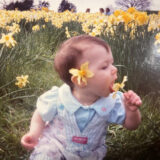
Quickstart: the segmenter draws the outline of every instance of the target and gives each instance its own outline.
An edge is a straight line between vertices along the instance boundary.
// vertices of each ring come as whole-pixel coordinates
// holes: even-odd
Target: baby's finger
[[[135,106],[139,107],[142,103],[141,99],[139,97],[135,97],[131,102],[131,105],[135,105]]]
[[[139,96],[135,95],[132,95],[130,99],[131,104],[135,104],[138,100],[139,102],[140,97],[139,99]]]
[[[136,94],[131,90],[129,90],[128,93],[130,97]]]
[[[129,99],[130,96],[128,92],[126,92],[123,94],[125,99]]]
[[[141,98],[140,100],[139,98],[136,102],[136,106],[141,106],[142,104]]]
[[[135,96],[135,94],[132,90],[128,90],[130,91],[124,93],[124,97],[128,100],[130,101],[130,99],[133,99],[131,98]]]

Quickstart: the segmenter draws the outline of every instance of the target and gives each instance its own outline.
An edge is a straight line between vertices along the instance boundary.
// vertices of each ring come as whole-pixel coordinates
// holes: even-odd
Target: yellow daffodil
[[[32,28],[33,31],[37,31],[41,29],[40,28],[39,25],[34,25]]]
[[[0,39],[0,43],[4,43],[6,46],[11,48],[13,46],[14,47],[17,42],[15,41],[13,37],[12,38],[13,33],[9,33],[5,35],[5,34],[2,33],[2,38]]]
[[[49,22],[49,18],[47,17],[43,20],[47,23]]]
[[[122,14],[122,17],[124,21],[124,22],[127,26],[133,19],[132,15],[129,14],[125,12]]]
[[[160,33],[157,33],[155,37],[156,41],[155,40],[155,45],[160,44]]]
[[[90,63],[86,62],[82,64],[81,63],[80,70],[79,69],[71,68],[69,71],[69,73],[73,75],[72,77],[76,77],[79,85],[83,82],[84,82],[86,86],[87,84],[87,78],[90,78],[94,76],[94,72],[93,74],[88,68],[88,64]]]
[[[131,14],[135,13],[137,10],[133,7],[129,7],[131,8],[128,8],[127,12]]]
[[[117,10],[114,12],[114,16],[119,17],[117,16],[121,16],[124,11],[122,10]]]
[[[46,12],[49,12],[49,9],[46,7],[43,7],[40,9]]]
[[[139,26],[142,25],[149,23],[148,22],[149,17],[148,16],[146,12],[142,12],[142,14],[140,11],[139,13],[136,18],[135,18]]]
[[[6,30],[12,32],[12,33],[16,33],[20,32],[20,28],[19,24],[13,23],[12,26],[6,26]]]
[[[125,77],[124,75],[122,83],[115,83],[113,86],[113,90],[116,92],[113,94],[113,98],[115,98],[117,93],[117,91],[121,90],[120,89],[125,92],[125,90],[123,89],[125,85],[125,82],[128,80],[126,75]]]
[[[23,76],[25,75],[20,75],[22,76],[18,76],[17,75],[16,80],[19,81],[14,84],[16,85],[20,88],[21,88],[25,87],[27,83],[29,83],[28,79],[28,75]]]
[[[69,32],[68,27],[65,28],[65,33],[67,38],[71,38],[71,36]]]

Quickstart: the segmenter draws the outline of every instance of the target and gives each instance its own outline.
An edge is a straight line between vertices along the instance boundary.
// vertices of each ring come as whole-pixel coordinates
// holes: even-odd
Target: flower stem
[[[5,45],[3,43],[3,45],[0,51],[0,58],[1,58],[3,51]]]
[[[121,88],[121,89],[124,93],[127,92],[125,89]]]
[[[15,79],[2,86],[0,88],[1,89],[7,86],[13,82],[16,81]]]

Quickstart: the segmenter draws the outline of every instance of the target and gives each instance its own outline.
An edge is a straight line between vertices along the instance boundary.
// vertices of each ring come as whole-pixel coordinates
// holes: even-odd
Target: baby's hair
[[[72,88],[73,88],[73,84],[71,80],[71,76],[73,76],[69,73],[69,69],[74,68],[78,68],[79,66],[77,65],[79,60],[83,55],[83,54],[86,49],[87,48],[83,46],[91,46],[92,44],[96,44],[102,46],[106,49],[107,53],[110,52],[110,48],[108,44],[103,40],[99,38],[90,36],[88,35],[79,35],[81,36],[76,36],[69,39],[60,45],[59,49],[56,54],[54,61],[54,65],[55,69],[58,73],[61,79],[66,83]]]

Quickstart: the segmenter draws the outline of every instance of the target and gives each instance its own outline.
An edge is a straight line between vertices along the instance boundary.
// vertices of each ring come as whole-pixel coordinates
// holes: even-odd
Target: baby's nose
[[[117,74],[117,70],[118,71],[116,67],[114,65],[112,69],[112,74]]]

